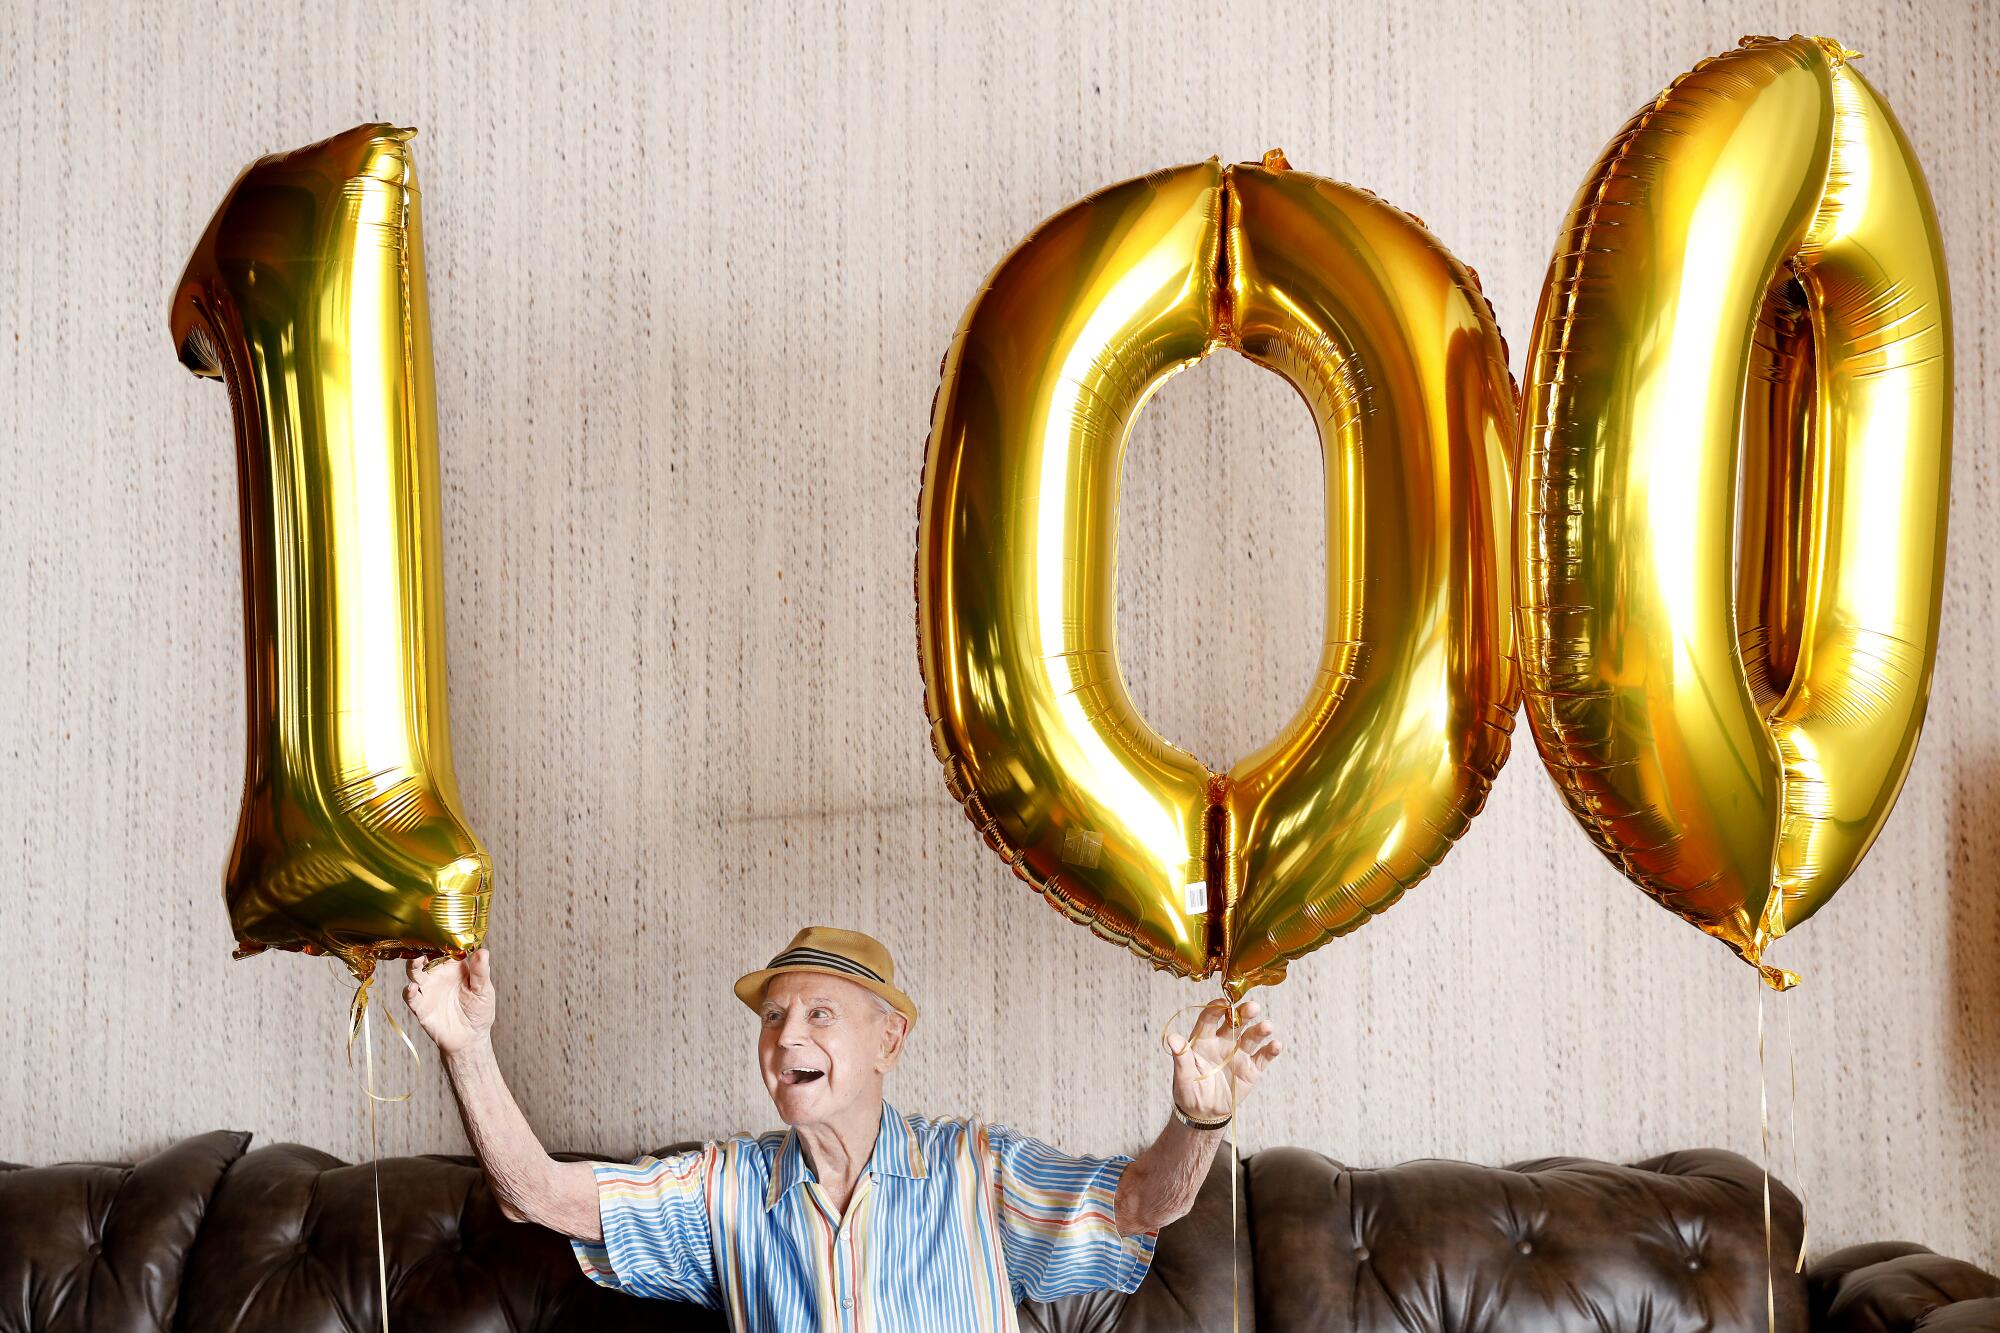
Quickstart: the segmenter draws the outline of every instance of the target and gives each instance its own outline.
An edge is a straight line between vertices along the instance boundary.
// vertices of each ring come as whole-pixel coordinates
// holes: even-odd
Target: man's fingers
[[[421,980],[421,973],[418,965],[420,960],[413,957],[406,960],[406,974],[410,984],[405,989],[405,996],[407,1000],[411,992]]]
[[[1220,1063],[1240,1054],[1248,1054],[1274,1035],[1276,1026],[1268,1019],[1248,1026],[1239,1026],[1233,1034],[1225,1031],[1213,1035],[1213,1050],[1217,1051],[1215,1058]]]
[[[1275,1035],[1275,1026],[1270,1020],[1264,1020],[1245,1029],[1238,1038],[1238,1048],[1247,1051],[1252,1051]]]
[[[1246,1070],[1261,1069],[1267,1051],[1276,1043],[1272,1038],[1252,1043],[1246,1043],[1239,1047],[1233,1059],[1236,1068]]]
[[[465,967],[469,988],[476,992],[484,992],[490,984],[490,955],[483,946],[466,956]]]
[[[1184,1077],[1198,1079],[1206,1078],[1213,1067],[1203,1060],[1191,1039],[1170,1036],[1170,1048],[1174,1063],[1174,1072],[1177,1080]]]
[[[1227,1011],[1227,1006],[1220,1000],[1206,1004],[1199,1013],[1191,1031],[1190,1041],[1199,1040],[1214,1036],[1221,1030]]]

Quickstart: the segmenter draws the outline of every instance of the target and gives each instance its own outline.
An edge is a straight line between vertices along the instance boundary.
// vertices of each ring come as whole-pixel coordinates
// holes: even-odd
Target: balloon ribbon
[[[349,1007],[347,1058],[352,1069],[356,1036],[360,1038],[364,1056],[364,1075],[362,1090],[366,1099],[376,1234],[381,1326],[382,1333],[388,1333],[389,1290],[386,1263],[386,1245],[381,1204],[377,1102],[406,1102],[412,1094],[389,1095],[377,1092],[369,1000],[374,976],[374,959],[344,959],[356,976],[357,986]],[[391,1013],[385,1010],[383,1016],[407,1050],[416,1068],[421,1069],[421,1058],[413,1042]]]
[[[1763,1186],[1763,1212],[1767,1268],[1767,1333],[1776,1333],[1775,1306],[1774,1246],[1771,1197],[1771,1176],[1770,1123],[1766,1053],[1765,986],[1758,987],[1757,1032],[1756,1038],[1759,1069],[1760,1115]],[[1794,1182],[1793,1187],[1801,1205],[1801,1236],[1794,1267],[1794,1274],[1802,1272],[1809,1232],[1809,1219],[1806,1194],[1798,1179],[1796,1116],[1797,1091],[1795,1050],[1792,1034],[1788,1031],[1786,1045],[1790,1083],[1788,1110],[1787,1146]]]

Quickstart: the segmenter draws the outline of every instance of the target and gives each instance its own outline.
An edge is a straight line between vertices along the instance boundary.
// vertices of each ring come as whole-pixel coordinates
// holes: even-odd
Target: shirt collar
[[[884,1100],[882,1107],[882,1116],[874,1148],[864,1173],[915,1179],[927,1179],[927,1168],[921,1145],[902,1114]],[[816,1174],[807,1162],[796,1129],[788,1129],[771,1166],[765,1207],[768,1212],[794,1185],[816,1179]]]

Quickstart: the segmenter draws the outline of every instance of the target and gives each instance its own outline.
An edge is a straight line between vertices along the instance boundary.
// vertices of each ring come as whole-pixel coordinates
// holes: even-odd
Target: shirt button
[[[841,1304],[844,1309],[851,1309],[854,1303],[851,1297],[842,1298]]]

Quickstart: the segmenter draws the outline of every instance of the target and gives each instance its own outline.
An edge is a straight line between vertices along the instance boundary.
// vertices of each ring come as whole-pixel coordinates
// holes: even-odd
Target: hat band
[[[812,948],[800,947],[787,950],[771,960],[768,966],[773,969],[798,964],[829,968],[873,981],[882,985],[890,985],[886,979],[868,967],[842,955]]]

